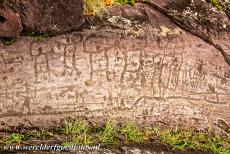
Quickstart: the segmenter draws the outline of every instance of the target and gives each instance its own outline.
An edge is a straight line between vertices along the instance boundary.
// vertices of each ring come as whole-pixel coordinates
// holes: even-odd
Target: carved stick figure
[[[22,95],[19,95],[24,98],[24,101],[20,110],[22,113],[25,111],[25,108],[29,109],[28,110],[28,114],[32,113],[31,112],[30,104],[31,102],[31,98],[35,98],[36,96],[36,87],[33,92],[33,90],[31,90],[31,87],[34,88],[27,83],[25,83],[25,85],[26,89],[24,93],[26,93],[26,96]],[[35,95],[31,97],[30,94],[32,91],[34,94]]]

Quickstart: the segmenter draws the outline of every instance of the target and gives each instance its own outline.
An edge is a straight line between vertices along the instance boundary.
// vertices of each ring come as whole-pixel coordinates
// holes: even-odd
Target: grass
[[[68,142],[63,142],[67,145],[72,143],[85,144],[93,144],[102,143],[110,145],[123,144],[134,144],[147,143],[153,140],[169,146],[174,150],[178,150],[182,151],[187,150],[199,150],[207,152],[211,152],[215,154],[230,154],[230,137],[216,135],[212,135],[208,133],[181,131],[179,129],[171,130],[165,130],[154,128],[146,129],[142,129],[136,125],[132,123],[127,123],[123,125],[120,129],[115,122],[110,121],[106,123],[104,127],[98,128],[85,128],[83,122],[77,121],[76,123],[71,121],[66,123],[65,130],[69,130],[66,132],[73,132],[71,133],[77,132],[78,136],[73,136],[72,141]]]
[[[117,132],[115,127],[115,123],[111,121],[110,121],[106,123],[105,128],[104,128],[100,131],[98,135],[100,137],[98,137],[100,142],[107,144],[117,144],[118,141],[116,140],[117,136]]]
[[[87,128],[85,122],[80,120],[72,120],[70,121],[65,121],[65,125],[64,129],[62,129],[65,134],[78,134],[85,131]]]
[[[186,132],[172,131],[164,131],[166,132],[161,132],[160,142],[165,143],[171,146],[175,150],[186,150],[186,149],[190,150],[194,150],[195,148],[191,141],[191,137],[194,135],[190,132]]]
[[[86,145],[91,144],[93,143],[93,139],[87,131],[86,129],[84,132],[77,134],[73,135],[71,139],[63,142],[63,145],[80,144],[82,144]]]
[[[166,144],[170,146],[174,150],[183,150],[181,151],[188,150],[198,150],[207,152],[211,152],[214,154],[229,154],[230,152],[230,146],[229,137],[222,137],[218,135],[210,135],[212,134],[198,132],[198,133],[184,131],[180,131],[177,129],[173,130],[161,130],[155,131],[154,135],[158,136],[158,141],[164,144]]]
[[[11,134],[3,140],[3,143],[7,144],[18,143],[16,144],[21,144],[24,138],[24,135],[16,133],[13,133]]]
[[[120,134],[125,136],[125,143],[142,143],[144,141],[143,138],[142,134],[138,127],[134,124],[130,123],[126,123],[128,124],[125,124],[122,128],[120,132],[122,133]]]
[[[80,120],[73,120],[69,121],[66,121],[65,124],[64,129],[61,130],[65,133],[63,134],[69,135],[66,141],[62,143],[65,145],[74,144],[91,144],[92,142],[92,138],[89,134],[88,132],[88,128],[85,122]]]
[[[192,150],[192,151],[197,150],[206,152],[210,152],[214,154],[230,154],[230,136],[221,136],[209,133],[210,132],[197,132],[183,131],[176,128],[175,130],[164,129],[154,128],[143,128],[139,127],[133,123],[125,123],[122,125],[117,124],[112,121],[108,121],[104,126],[100,126],[89,127],[85,121],[79,120],[70,120],[66,121],[63,127],[56,130],[57,131],[43,129],[37,130],[24,131],[21,133],[10,133],[0,138],[0,145],[11,144],[24,144],[31,140],[37,139],[38,142],[47,141],[48,139],[52,139],[57,141],[57,143],[68,146],[74,144],[82,144],[86,145],[93,144],[99,144],[101,143],[107,145],[140,144],[155,142],[167,145],[173,150],[179,151]]]
[[[43,140],[51,138],[54,136],[54,133],[50,131],[43,128],[38,130],[32,131],[30,131],[26,132],[24,136],[25,136],[25,139],[34,139]]]

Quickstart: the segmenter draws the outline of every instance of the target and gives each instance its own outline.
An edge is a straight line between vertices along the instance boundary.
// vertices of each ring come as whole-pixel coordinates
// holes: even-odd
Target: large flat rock
[[[147,23],[140,22],[138,16],[132,19],[132,15],[120,16],[126,11],[125,7],[117,8],[116,15],[110,15],[104,25],[97,25],[86,28],[83,31],[51,38],[38,42],[30,38],[23,37],[11,46],[1,46],[0,51],[0,114],[1,128],[23,125],[32,127],[37,126],[58,126],[67,117],[83,117],[91,121],[101,121],[112,119],[122,122],[127,121],[134,121],[143,125],[160,124],[167,126],[179,126],[185,128],[193,128],[197,130],[204,130],[211,129],[217,132],[230,133],[230,68],[222,54],[216,47],[195,36],[188,32],[181,29],[165,16],[150,7],[145,7],[141,4],[136,6],[140,17],[145,15]]]

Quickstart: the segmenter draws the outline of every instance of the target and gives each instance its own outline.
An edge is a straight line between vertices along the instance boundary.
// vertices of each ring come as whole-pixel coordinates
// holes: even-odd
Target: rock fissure
[[[208,44],[214,47],[221,53],[225,60],[228,65],[230,65],[230,54],[229,56],[222,47],[218,44],[214,43],[214,42],[211,36],[202,31],[198,29],[194,29],[194,26],[189,23],[186,21],[180,18],[175,17],[172,13],[173,12],[168,11],[165,9],[161,7],[155,3],[151,1],[144,1],[143,3],[148,5],[157,10],[161,13],[163,14],[172,20],[174,24],[175,24],[184,30],[197,37],[201,39]]]
[[[4,24],[3,23],[7,20],[6,19],[5,17],[0,15],[0,23]]]

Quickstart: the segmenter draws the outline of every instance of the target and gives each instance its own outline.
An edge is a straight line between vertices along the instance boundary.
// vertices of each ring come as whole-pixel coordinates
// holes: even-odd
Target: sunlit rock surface
[[[89,120],[102,122],[109,119],[114,119],[120,122],[133,121],[145,125],[159,124],[169,127],[176,126],[200,130],[206,130],[211,129],[217,132],[230,133],[230,68],[226,58],[214,44],[208,43],[201,37],[197,36],[180,26],[169,18],[149,5],[143,4],[137,4],[133,9],[128,6],[111,8],[109,15],[99,20],[89,26],[85,25],[82,32],[75,32],[70,34],[49,38],[39,42],[27,37],[22,37],[14,44],[10,46],[0,45],[0,114],[1,128],[23,125],[28,126],[59,126],[65,117],[83,117]],[[230,49],[222,44],[223,51],[228,54]],[[230,44],[228,37],[224,44]],[[228,31],[224,34],[229,35]]]

